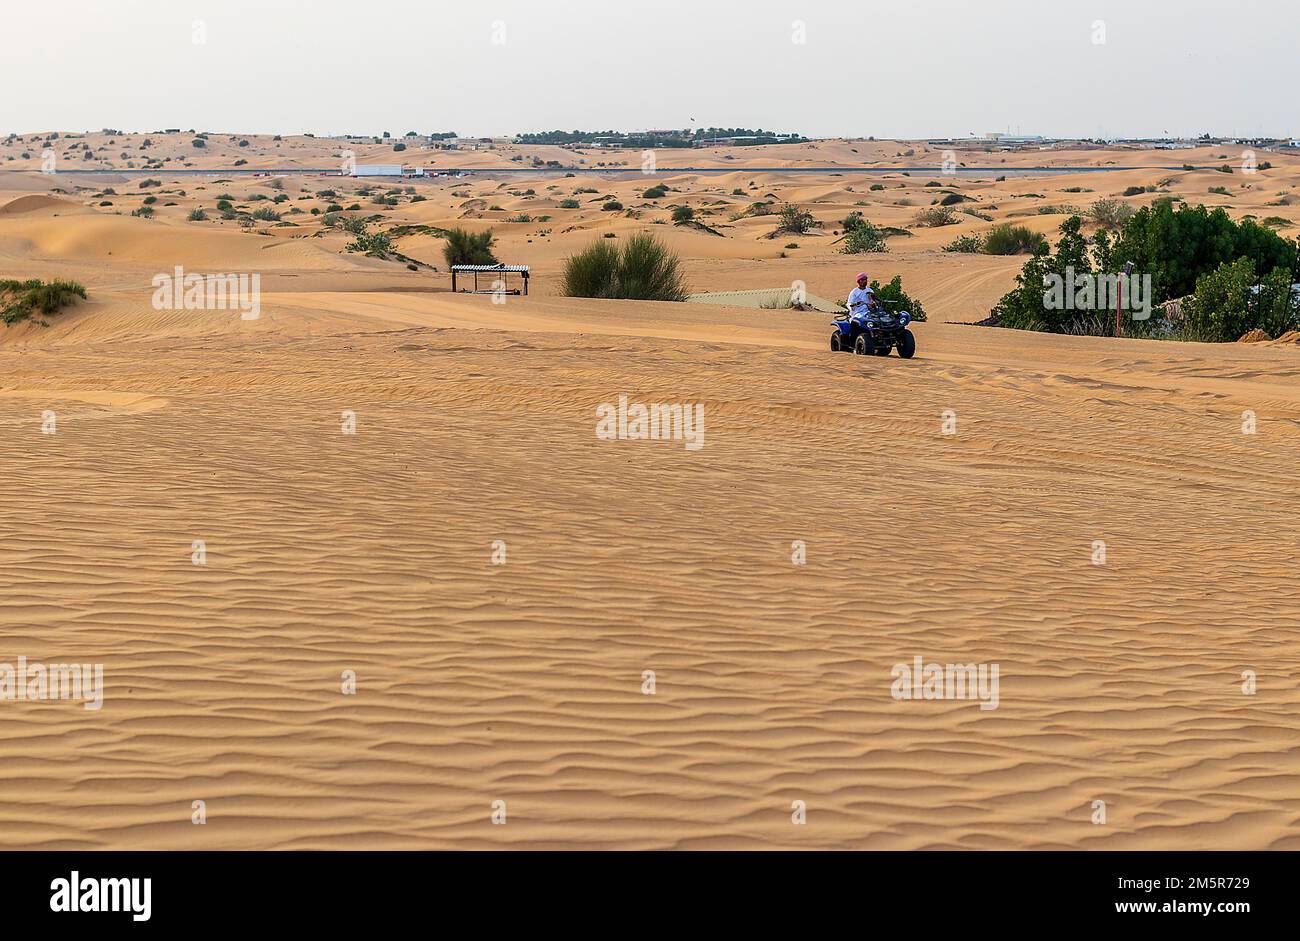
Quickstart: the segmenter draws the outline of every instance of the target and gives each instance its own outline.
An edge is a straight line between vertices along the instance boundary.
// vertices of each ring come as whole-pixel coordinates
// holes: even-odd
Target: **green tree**
[[[496,265],[498,261],[492,250],[494,239],[491,228],[477,234],[461,228],[447,229],[445,235],[444,256],[448,265]]]

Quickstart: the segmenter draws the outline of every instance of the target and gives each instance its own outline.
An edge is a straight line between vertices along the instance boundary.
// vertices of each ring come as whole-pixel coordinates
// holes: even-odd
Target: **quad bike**
[[[877,309],[842,315],[834,319],[835,326],[830,339],[830,349],[835,352],[851,352],[861,355],[888,356],[891,349],[897,349],[900,358],[913,358],[915,351],[915,336],[908,328],[912,317],[908,311],[893,312],[883,307]]]

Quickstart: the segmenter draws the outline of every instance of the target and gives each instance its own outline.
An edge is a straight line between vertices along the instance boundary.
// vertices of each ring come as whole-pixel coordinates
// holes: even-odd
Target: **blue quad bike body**
[[[836,318],[830,340],[830,350],[837,352],[850,352],[860,355],[888,356],[892,349],[897,349],[900,358],[912,358],[915,353],[915,336],[908,328],[911,321],[910,312],[879,309],[859,313],[842,315]]]

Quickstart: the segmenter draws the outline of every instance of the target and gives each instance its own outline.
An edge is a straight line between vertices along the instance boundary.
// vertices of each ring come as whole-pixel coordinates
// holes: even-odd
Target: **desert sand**
[[[1300,431],[1300,346],[1277,343],[1210,345],[1033,334],[972,326],[1012,284],[1024,258],[946,254],[939,247],[992,224],[975,216],[937,230],[913,227],[936,175],[750,172],[744,168],[940,162],[923,144],[856,141],[664,155],[653,181],[671,187],[668,199],[644,201],[645,175],[603,176],[593,164],[636,157],[591,153],[592,172],[409,181],[169,176],[176,165],[330,166],[339,142],[214,137],[200,160],[181,134],[150,148],[167,166],[106,168],[103,177],[40,174],[36,144],[0,142],[0,189],[0,277],[77,278],[90,298],[39,324],[0,327],[0,660],[104,663],[103,709],[67,702],[0,702],[0,845],[9,848],[963,848],[1300,849],[1300,595],[1294,566]],[[913,361],[830,354],[828,315],[686,304],[581,300],[558,296],[562,259],[597,236],[657,232],[680,252],[696,291],[788,286],[843,299],[857,270],[902,281],[928,310]],[[1054,234],[1065,209],[1139,185],[1295,225],[1300,160],[1267,154],[1276,167],[1253,175],[1160,169],[1238,155],[1209,149],[962,155],[985,166],[1139,165],[1128,172],[941,179],[987,216]],[[413,227],[396,244],[415,266],[346,252],[347,236],[318,224],[333,201],[397,225],[494,227],[501,260],[534,267],[529,298],[452,295],[437,236]],[[174,268],[261,274],[261,314],[154,309],[150,279]],[[891,668],[913,660],[1000,664],[1000,705],[894,700]],[[641,402],[703,403],[705,444],[598,439],[595,409],[622,396]],[[452,155],[357,149],[360,162],[495,166],[516,154],[571,161],[561,148],[508,148]],[[880,256],[838,254],[835,222],[852,210],[904,230]],[[772,217],[731,218],[759,199],[796,201],[826,223],[807,237],[768,239]],[[249,206],[255,193],[281,201],[282,221],[244,230],[212,211],[220,195]],[[666,222],[684,202],[721,235]],[[673,173],[707,159],[734,174]],[[357,193],[367,185],[398,200],[382,207]],[[147,193],[157,196],[154,218],[131,217]],[[119,135],[110,149],[135,152],[143,135]],[[807,824],[791,824],[794,801],[806,802]],[[492,824],[493,802],[505,801],[508,823]],[[634,213],[600,211],[610,195]]]

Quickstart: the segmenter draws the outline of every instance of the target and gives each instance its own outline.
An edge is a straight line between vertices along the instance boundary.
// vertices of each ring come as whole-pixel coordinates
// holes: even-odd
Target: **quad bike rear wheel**
[[[847,351],[844,345],[842,335],[838,329],[832,333],[830,340],[830,348],[832,352],[845,352]]]

